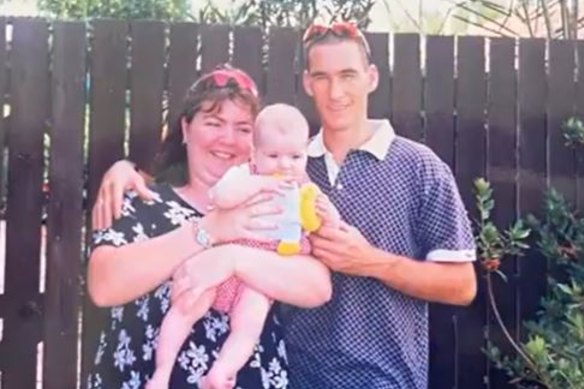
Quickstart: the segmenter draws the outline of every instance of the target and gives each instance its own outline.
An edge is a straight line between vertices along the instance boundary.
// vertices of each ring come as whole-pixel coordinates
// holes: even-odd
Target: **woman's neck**
[[[342,130],[329,130],[325,127],[323,127],[323,141],[326,148],[333,156],[334,160],[340,165],[343,161],[350,150],[358,147],[367,141],[371,137],[372,132],[368,123],[367,120],[363,120],[358,126],[356,126]]]
[[[210,186],[206,183],[196,177],[189,176],[189,182],[185,185],[177,189],[178,192],[184,200],[188,202],[192,206],[196,209],[201,212],[205,212],[211,204],[211,200],[209,194]]]

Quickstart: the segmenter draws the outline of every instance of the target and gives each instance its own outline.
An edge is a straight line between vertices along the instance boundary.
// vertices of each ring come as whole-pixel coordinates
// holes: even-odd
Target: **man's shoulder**
[[[429,147],[423,143],[406,138],[402,136],[397,136],[390,147],[389,157],[400,163],[409,163],[417,165],[419,167],[436,165],[437,166],[445,165],[445,162],[441,160],[439,156]]]

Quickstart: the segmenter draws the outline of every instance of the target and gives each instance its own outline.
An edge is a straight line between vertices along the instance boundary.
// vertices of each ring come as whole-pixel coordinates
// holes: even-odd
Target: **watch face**
[[[209,244],[209,238],[205,231],[201,229],[199,229],[197,233],[197,240],[200,244],[204,246],[208,246]]]

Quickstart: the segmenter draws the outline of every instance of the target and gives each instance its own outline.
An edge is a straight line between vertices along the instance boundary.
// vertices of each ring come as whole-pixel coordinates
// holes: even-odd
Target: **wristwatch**
[[[195,222],[193,223],[194,227],[194,241],[205,249],[207,249],[213,246],[212,239],[209,233],[201,226],[199,222]]]

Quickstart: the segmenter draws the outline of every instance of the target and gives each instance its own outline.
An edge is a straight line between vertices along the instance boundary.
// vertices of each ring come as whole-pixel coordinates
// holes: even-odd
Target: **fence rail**
[[[314,131],[319,126],[316,113],[300,82],[303,60],[297,31],[283,28],[271,29],[266,37],[259,28],[183,23],[169,25],[154,21],[95,21],[90,24],[19,18],[0,20],[0,105],[5,109],[0,125],[0,181],[6,229],[0,316],[4,325],[0,350],[1,387],[5,389],[33,389],[37,371],[42,371],[44,389],[74,388],[78,383],[79,368],[92,360],[92,344],[84,341],[81,351],[84,362],[79,364],[78,337],[94,331],[100,315],[82,295],[89,206],[95,197],[101,175],[113,161],[126,156],[144,165],[153,157],[165,119],[176,120],[183,93],[200,73],[228,60],[252,74],[267,102],[288,102],[301,107]],[[464,200],[474,216],[472,179],[484,175],[493,183],[496,203],[495,220],[505,226],[519,215],[539,212],[544,191],[551,183],[581,209],[584,205],[584,169],[564,146],[559,125],[571,115],[584,115],[584,78],[578,78],[577,64],[584,64],[584,42],[472,37],[421,36],[410,34],[369,33],[373,59],[380,72],[380,85],[370,98],[369,115],[376,118],[390,118],[398,134],[427,143],[453,168]],[[483,280],[479,281],[479,296],[470,308],[457,308],[431,304],[431,388],[506,388],[506,377],[490,365],[481,350],[489,340],[505,344],[487,306]],[[521,337],[521,321],[533,316],[545,287],[546,262],[533,252],[527,258],[503,262],[510,281],[495,285],[503,317],[516,337]],[[48,186],[50,195],[47,202],[43,199]],[[36,359],[42,342],[42,358]]]

